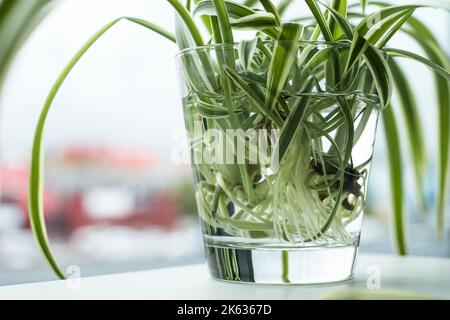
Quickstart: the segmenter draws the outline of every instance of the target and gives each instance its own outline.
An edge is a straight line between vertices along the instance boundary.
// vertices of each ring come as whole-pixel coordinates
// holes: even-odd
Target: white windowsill
[[[437,258],[411,257],[401,257],[382,255],[359,255],[355,278],[353,280],[338,284],[307,286],[286,286],[233,284],[212,280],[209,276],[206,265],[198,265],[95,277],[81,279],[80,286],[77,290],[77,282],[59,281],[2,287],[0,291],[0,299],[178,299],[195,300],[210,299],[233,300],[260,299],[317,299],[336,292],[350,289],[367,290],[367,280],[375,270],[380,270],[381,289],[406,291],[418,294],[450,299],[450,260]]]

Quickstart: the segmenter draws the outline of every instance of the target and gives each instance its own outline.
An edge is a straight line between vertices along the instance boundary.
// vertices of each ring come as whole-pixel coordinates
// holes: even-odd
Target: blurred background
[[[157,268],[201,262],[203,258],[201,234],[197,219],[189,164],[173,164],[173,151],[183,135],[184,129],[174,58],[178,48],[143,28],[123,22],[106,34],[85,57],[71,74],[57,98],[49,119],[46,134],[46,171],[45,206],[49,232],[55,253],[62,265],[79,265],[84,276]],[[134,16],[146,19],[173,30],[173,13],[167,2],[159,0],[65,0],[42,22],[19,52],[11,67],[0,96],[0,285],[50,280],[55,278],[44,262],[31,234],[27,217],[28,175],[32,137],[40,109],[54,80],[80,46],[103,25],[120,16]],[[424,121],[430,165],[427,195],[430,204],[429,212],[419,212],[415,204],[414,186],[409,163],[405,161],[407,185],[408,240],[411,254],[450,257],[450,228],[447,222],[445,240],[437,240],[434,214],[436,147],[436,116],[432,77],[426,68],[414,63],[403,63],[414,83]],[[370,185],[368,203],[362,235],[361,252],[394,253],[389,226],[391,209],[384,138],[380,129]],[[448,52],[450,44],[450,15],[431,9],[424,9],[415,14],[430,26]],[[421,51],[405,38],[397,36],[395,47]],[[294,18],[308,11],[300,0],[288,12]]]

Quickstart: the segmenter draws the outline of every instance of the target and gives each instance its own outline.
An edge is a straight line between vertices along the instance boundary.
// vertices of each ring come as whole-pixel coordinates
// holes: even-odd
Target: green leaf
[[[185,24],[181,18],[180,16],[176,15],[175,18],[175,36],[177,40],[177,44],[180,51],[186,49],[190,48],[195,46],[194,40],[192,38]]]
[[[277,26],[281,24],[281,18],[277,8],[270,0],[260,0],[261,3],[266,11],[274,15],[276,22]]]
[[[438,217],[437,221],[438,236],[442,239],[445,226],[445,214],[448,197],[449,179],[450,142],[450,92],[449,83],[441,76],[435,73],[435,79],[437,92],[438,106],[438,118],[439,156],[438,185],[437,208]],[[410,16],[407,25],[402,29],[407,33],[423,48],[430,60],[438,63],[448,69],[450,69],[450,62],[447,55],[440,46],[436,38],[430,30],[420,21]],[[450,2],[441,3],[434,1],[427,1],[428,5],[440,6],[447,11],[450,10]],[[372,1],[373,4],[383,7],[387,7],[391,5],[382,1]]]
[[[184,22],[192,37],[197,47],[198,46],[203,46],[204,44],[201,34],[190,14],[184,6],[177,0],[167,0],[172,6]]]
[[[423,7],[433,7],[440,8],[445,10],[450,11],[450,2],[446,0],[442,1],[435,1],[432,0],[428,1],[410,1],[408,5],[393,6],[389,6],[375,12],[367,16],[362,20],[361,20],[356,29],[363,37],[372,29],[378,29],[380,24],[387,19],[388,21],[392,17],[402,12],[412,10]],[[391,19],[390,23],[394,22]]]
[[[403,173],[401,151],[400,142],[396,119],[391,106],[389,106],[384,111],[382,117],[384,125],[385,135],[388,152],[389,167],[390,171],[391,197],[393,207],[394,215],[393,223],[397,252],[402,255],[407,255],[407,247],[405,239],[405,223],[404,200],[403,196],[404,192],[403,185]]]
[[[411,16],[414,13],[415,9],[409,9],[400,12],[389,17],[383,20],[381,24],[374,26],[373,30],[370,30],[366,36],[369,42],[379,48],[383,48],[387,43],[398,31]]]
[[[253,7],[258,1],[259,0],[246,0],[245,2],[244,0],[244,5],[249,7]]]
[[[365,51],[364,58],[369,69],[372,75],[374,82],[380,101],[382,108],[384,108],[388,105],[392,95],[392,75],[389,67],[382,53],[377,49],[370,45]]]
[[[254,10],[244,5],[231,1],[225,1],[226,8],[230,17],[236,19],[256,13]],[[217,12],[213,2],[213,0],[205,0],[199,2],[196,6],[193,12],[194,15],[209,15],[207,16],[217,15]]]
[[[255,39],[241,41],[238,46],[239,59],[242,67],[245,70],[247,70],[251,64],[252,61],[257,48],[258,38],[253,38]]]
[[[55,5],[55,1],[45,0],[10,0],[1,2],[0,3],[0,87],[12,59],[19,48],[35,26],[47,15],[51,8]]]
[[[368,0],[361,0],[361,6],[363,14],[365,14],[367,8],[368,2]]]
[[[226,48],[224,47],[216,51],[218,58],[219,69],[224,98],[224,102],[228,109],[229,118],[232,129],[236,130],[240,128],[240,123],[236,116],[232,96],[232,84],[226,76],[226,66],[233,70],[235,67],[234,48]],[[216,19],[213,25],[213,32],[215,33],[217,41],[217,25],[220,30],[220,38],[224,44],[234,44],[232,29],[231,28],[228,10],[224,0],[212,0],[217,14]],[[243,187],[250,203],[254,203],[255,199],[253,189],[253,184],[249,172],[248,166],[244,164],[240,164],[238,165]]]
[[[59,76],[52,88],[45,102],[40,115],[34,137],[33,144],[30,178],[29,189],[29,212],[32,229],[45,257],[53,270],[61,279],[64,279],[64,274],[59,267],[53,255],[49,243],[45,223],[43,203],[43,143],[44,131],[47,117],[53,102],[59,90],[67,77],[79,61],[84,55],[95,43],[99,38],[120,21],[124,19],[136,23],[153,31],[174,42],[174,37],[168,32],[162,28],[149,22],[137,18],[123,17],[115,20],[108,24],[97,32],[94,36],[90,38],[72,59]]]
[[[233,81],[236,86],[240,89],[248,96],[260,113],[267,117],[277,125],[280,129],[282,125],[282,120],[277,116],[271,110],[267,108],[262,97],[257,93],[256,88],[248,84],[232,69],[228,67],[225,67],[225,71],[227,76]]]
[[[346,12],[346,10],[344,14],[338,11],[332,7],[322,2],[318,1],[320,4],[327,8],[329,13],[331,14],[330,21],[330,25],[332,25],[334,30],[337,32],[338,28],[335,24],[331,24],[331,19],[332,19],[336,22],[337,22],[340,27],[341,32],[343,32],[348,39],[352,39],[353,35],[354,32],[349,20],[345,17]],[[335,39],[337,39],[336,36]]]
[[[400,49],[388,48],[384,50],[389,56],[394,57],[398,57],[407,58],[420,62],[425,65],[448,81],[450,81],[450,72],[445,69],[441,66],[426,58],[414,53]]]
[[[346,19],[347,13],[347,0],[332,0],[330,7],[334,10],[340,14],[340,16]],[[332,34],[334,39],[339,39],[343,34],[344,36],[344,32],[342,28],[339,24],[336,24],[336,22],[333,17],[329,17],[329,28]]]
[[[176,43],[176,39],[174,35],[170,32],[162,28],[157,25],[145,20],[137,18],[131,17],[126,17],[118,19],[121,20],[126,20],[132,22],[156,33],[162,36],[168,40],[174,43]]]
[[[245,6],[235,2],[227,0],[228,1],[224,1],[225,6],[229,16],[232,19],[238,19],[257,13],[257,11]],[[204,0],[199,2],[193,12],[195,16],[196,15],[200,15],[217,16],[217,11],[213,0]],[[277,38],[278,33],[275,28],[269,28],[262,31],[273,38]]]
[[[270,13],[261,12],[253,14],[237,19],[231,19],[231,26],[236,29],[261,30],[277,26],[277,21],[274,15]]]
[[[222,43],[228,44],[232,44],[234,43],[234,39],[230,21],[229,13],[228,12],[227,7],[224,0],[213,0],[213,4],[215,8],[217,13],[217,17],[221,34]]]
[[[278,5],[277,8],[280,15],[283,16],[283,15],[289,7],[294,1],[295,0],[281,0]]]
[[[347,73],[360,59],[365,53],[368,48],[369,48],[370,44],[364,37],[360,36],[358,32],[355,31],[350,49],[349,54],[344,73]]]
[[[295,23],[286,23],[281,26],[280,35],[275,45],[273,52],[273,56],[268,73],[268,81],[267,86],[268,90],[268,94],[266,98],[266,104],[269,109],[273,109],[277,103],[278,97],[283,89],[290,72],[295,61],[299,46],[299,40],[303,31],[303,26]]]
[[[450,139],[450,84],[442,77],[435,73],[435,80],[437,92],[438,108],[438,122],[439,152],[437,210],[438,215],[437,222],[438,237],[443,238],[445,227],[445,219],[446,207],[449,194],[448,190],[450,181],[449,176],[450,147],[449,143]],[[405,31],[423,48],[430,60],[437,62],[447,69],[450,69],[450,60],[444,51],[441,49],[437,40],[429,29],[417,19],[410,18],[407,27]]]
[[[333,35],[324,16],[322,12],[319,8],[316,2],[316,0],[305,0],[306,4],[307,4],[316,20],[317,23],[324,37],[325,41],[329,42],[333,42],[334,40]]]
[[[203,22],[204,25],[209,33],[210,34],[212,34],[212,27],[210,21],[210,19],[206,16],[202,16],[201,18]],[[196,4],[201,0],[194,0],[194,3]],[[189,9],[188,9],[189,11],[191,10]]]
[[[322,64],[327,62],[330,58],[330,56],[333,50],[333,47],[327,47],[320,50],[312,56],[304,66],[303,69],[308,71],[308,73],[312,73],[316,68]]]
[[[299,100],[290,114],[288,118],[282,127],[279,139],[277,151],[279,162],[280,165],[290,145],[292,140],[295,136],[302,123],[305,112],[311,99],[311,96],[302,96]]]
[[[423,210],[425,210],[426,204],[425,196],[423,187],[425,182],[425,172],[427,164],[426,150],[423,138],[423,131],[416,101],[413,93],[406,76],[396,62],[392,59],[388,62],[392,72],[394,81],[398,92],[398,96],[405,120],[407,134],[409,142],[409,147],[414,168],[417,194],[419,204]]]

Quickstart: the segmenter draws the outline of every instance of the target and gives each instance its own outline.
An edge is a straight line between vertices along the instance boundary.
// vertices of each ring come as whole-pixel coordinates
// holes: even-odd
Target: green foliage
[[[187,7],[177,0],[167,0],[177,14],[176,36],[149,22],[134,18],[123,18],[145,27],[178,44],[180,49],[197,48],[182,56],[184,77],[193,94],[193,103],[186,106],[187,117],[200,118],[208,125],[222,130],[258,127],[281,129],[281,135],[277,146],[282,164],[277,175],[268,175],[262,183],[256,177],[262,176],[262,169],[249,165],[199,166],[200,180],[197,186],[200,215],[209,228],[222,228],[232,234],[243,236],[275,236],[284,241],[307,243],[330,235],[347,239],[344,225],[359,215],[364,205],[363,187],[368,164],[353,166],[352,148],[358,141],[376,105],[385,108],[383,118],[386,133],[390,167],[395,237],[398,250],[402,255],[407,253],[404,224],[402,157],[400,146],[399,120],[405,121],[419,193],[427,164],[418,109],[407,78],[395,62],[396,58],[407,58],[424,64],[436,74],[436,86],[438,95],[440,160],[438,175],[438,225],[442,233],[447,195],[450,152],[449,58],[426,27],[411,16],[419,7],[432,6],[450,10],[448,1],[415,1],[407,5],[391,6],[379,1],[371,1],[370,5],[381,7],[367,15],[368,1],[361,1],[357,7],[342,0],[334,0],[329,3],[313,0],[305,0],[311,14],[301,19],[307,28],[296,22],[283,20],[283,14],[293,1],[284,0],[277,6],[268,0],[237,2],[226,0],[188,1]],[[67,76],[86,52],[100,37],[121,19],[117,19],[98,31],[75,56],[56,81],[44,105],[35,134],[30,182],[30,216],[35,234],[46,258],[58,276],[64,277],[51,252],[46,233],[42,202],[42,154],[45,123],[53,101]],[[19,0],[11,1],[0,1],[0,76],[39,8],[49,1]],[[425,52],[425,56],[386,46],[399,31],[407,33],[421,45]],[[200,17],[214,45],[215,61],[203,47],[205,43],[195,16]],[[234,29],[255,30],[255,39],[234,44]],[[394,87],[400,94],[401,119],[389,106]],[[225,212],[230,202],[242,209],[231,218]],[[299,222],[296,213],[308,211],[302,218],[307,222]],[[246,103],[237,103],[237,97],[246,99]]]

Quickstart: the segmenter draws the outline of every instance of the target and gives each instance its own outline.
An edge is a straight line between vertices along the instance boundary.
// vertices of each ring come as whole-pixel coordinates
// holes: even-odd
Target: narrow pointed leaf
[[[365,14],[367,8],[368,2],[368,0],[361,0],[361,6],[363,14]]]
[[[232,19],[239,19],[258,12],[244,5],[232,1],[226,0],[228,1],[224,1],[225,6],[229,16]],[[204,0],[199,2],[193,12],[195,16],[196,15],[200,15],[217,16],[217,11],[213,0]],[[276,39],[278,35],[277,29],[273,28],[267,28],[262,31],[271,37]]]
[[[230,1],[225,1],[225,4],[228,11],[230,17],[237,19],[249,15],[256,13],[254,10],[244,5],[242,5],[236,2]],[[205,0],[199,2],[196,6],[193,12],[194,15],[217,15],[216,9],[214,5],[213,0]]]
[[[403,173],[401,151],[400,142],[396,119],[391,106],[390,106],[384,110],[382,117],[384,125],[385,135],[388,152],[388,156],[390,175],[391,191],[391,199],[394,213],[393,222],[396,247],[398,253],[402,255],[407,255],[407,249],[405,231],[405,223],[404,200],[403,196],[404,192],[403,181]]]
[[[360,36],[358,32],[355,31],[354,35],[350,49],[349,56],[346,65],[345,69],[345,73],[347,73],[360,59],[365,53],[368,48],[369,48],[370,44],[364,37]]]
[[[204,44],[201,34],[190,14],[184,6],[177,0],[167,0],[172,6],[184,22],[191,35],[194,40],[195,44],[198,46],[203,46]]]
[[[277,8],[272,2],[271,0],[260,0],[261,3],[266,11],[274,15],[277,25],[280,25],[281,23],[281,18]]]
[[[315,0],[305,0],[305,1],[316,20],[317,23],[320,29],[325,40],[325,41],[332,42],[334,41],[333,35],[325,18],[322,12],[318,6]]]
[[[311,72],[316,68],[322,64],[327,62],[330,58],[333,48],[331,47],[327,47],[323,49],[318,51],[314,56],[310,58],[303,68],[309,72]]]
[[[240,29],[261,30],[266,29],[277,26],[277,20],[273,14],[269,13],[259,12],[261,13],[256,13],[237,19],[231,19],[231,26],[236,29]]]
[[[253,60],[254,55],[256,51],[258,40],[258,38],[255,38],[251,40],[245,40],[240,42],[238,48],[239,58],[241,65],[244,70],[247,70]]]
[[[269,66],[267,87],[268,89],[268,94],[266,98],[266,104],[269,109],[273,109],[277,102],[279,96],[292,69],[298,50],[299,43],[298,42],[303,31],[303,26],[293,23],[284,23],[282,26],[279,38],[276,42],[273,52],[274,52],[270,67]]]
[[[448,193],[450,179],[449,174],[450,148],[449,142],[450,140],[450,87],[448,81],[435,72],[435,80],[437,92],[438,110],[438,121],[439,153],[437,205],[437,228],[439,237],[443,238],[445,223],[445,214],[448,197]],[[403,29],[415,41],[421,46],[430,60],[450,70],[450,60],[429,28],[417,19],[410,17]],[[436,1],[428,1],[427,4],[437,6],[449,11],[450,1],[445,2],[446,7],[441,3],[436,3]],[[372,1],[373,4],[385,8],[391,5],[382,1]]]
[[[424,7],[431,7],[438,8],[450,11],[450,1],[444,0],[441,1],[437,0],[432,0],[428,1],[409,1],[408,5],[391,6],[385,7],[367,16],[362,20],[361,20],[356,29],[360,34],[364,36],[368,33],[370,29],[375,27],[379,22],[384,20],[403,11],[413,9]]]
[[[340,14],[340,16],[344,18],[344,21],[347,15],[347,0],[332,0],[332,1],[329,7]],[[334,39],[339,39],[344,33],[344,31],[340,25],[336,23],[335,19],[331,16],[329,18],[329,28],[332,34]]]
[[[209,33],[210,34],[212,34],[212,27],[210,21],[210,19],[206,16],[202,16],[201,18],[203,22],[204,25]],[[194,0],[194,3],[196,4],[201,0]],[[189,11],[191,10],[189,9],[188,9]]]
[[[424,211],[426,204],[423,185],[424,184],[425,172],[427,163],[426,154],[426,150],[423,138],[424,136],[418,109],[414,95],[406,76],[396,62],[391,59],[389,65],[392,71],[393,77],[398,94],[400,104],[405,120],[407,135],[409,143],[410,154],[412,159],[412,163],[414,168],[416,187],[419,205]]]
[[[415,9],[408,9],[393,15],[388,18],[383,20],[380,24],[375,26],[367,33],[366,37],[370,43],[374,45],[379,48],[383,48],[386,44],[398,31],[415,11]]]
[[[420,62],[425,65],[448,81],[450,81],[450,72],[441,66],[426,58],[414,53],[400,49],[390,48],[388,48],[384,50],[389,56],[394,57],[398,57],[407,58]]]
[[[330,20],[333,19],[338,25],[342,31],[348,39],[352,39],[354,31],[352,26],[349,21],[345,16],[346,13],[343,14],[332,7],[322,2],[318,1],[318,2],[326,8],[327,8],[329,13],[330,13]],[[335,31],[338,29],[336,25],[334,24],[332,25]],[[335,37],[334,35],[335,39],[338,39]]]
[[[233,70],[229,67],[225,67],[225,71],[228,77],[233,81],[235,85],[243,91],[252,101],[260,113],[267,117],[272,121],[280,128],[282,125],[282,120],[274,114],[271,110],[267,108],[262,97],[248,84]]]
[[[282,164],[281,163],[290,145],[292,140],[295,136],[302,123],[303,118],[308,105],[311,99],[311,96],[302,96],[299,100],[290,114],[288,118],[284,124],[280,134],[277,151],[278,159],[279,157],[278,163]]]
[[[439,150],[437,208],[438,217],[436,222],[439,237],[443,238],[445,227],[445,220],[446,208],[449,195],[448,191],[450,179],[449,175],[450,147],[450,84],[442,77],[435,73],[435,80],[437,93],[438,109],[438,124]],[[422,47],[429,59],[445,67],[445,69],[450,70],[450,60],[445,52],[441,49],[437,40],[429,29],[423,23],[416,19],[410,17],[407,27],[405,31]]]
[[[364,58],[369,69],[372,75],[374,82],[380,101],[381,106],[384,108],[388,105],[392,95],[392,75],[389,67],[384,57],[380,51],[372,46],[370,46],[365,50]]]
[[[34,233],[46,259],[57,276],[63,279],[65,276],[59,267],[53,255],[48,239],[45,223],[43,201],[43,179],[44,175],[43,168],[43,141],[44,133],[47,117],[53,102],[59,90],[67,77],[79,61],[84,55],[96,42],[99,38],[120,21],[124,19],[137,23],[163,36],[172,41],[175,39],[170,33],[154,24],[138,19],[126,17],[117,19],[108,24],[97,32],[94,36],[90,38],[80,50],[75,55],[59,76],[52,88],[46,100],[40,115],[34,137],[33,143],[29,189],[29,212],[32,228]]]

